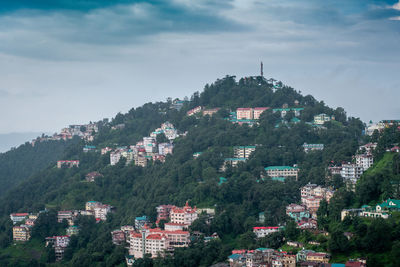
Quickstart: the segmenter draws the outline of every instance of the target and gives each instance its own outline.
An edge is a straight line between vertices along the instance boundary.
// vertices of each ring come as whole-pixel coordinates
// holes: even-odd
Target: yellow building
[[[20,225],[22,226],[14,226],[13,229],[13,240],[16,241],[28,241],[30,238],[30,229],[29,227],[25,225]]]

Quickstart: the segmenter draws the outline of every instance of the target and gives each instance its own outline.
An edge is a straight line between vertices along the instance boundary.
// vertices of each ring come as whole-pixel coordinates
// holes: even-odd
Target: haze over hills
[[[12,133],[4,133],[0,134],[0,153],[3,153],[9,150],[14,147],[15,148],[22,144],[26,143],[24,142],[29,142],[33,139],[41,135],[42,135],[42,133],[36,132],[14,132]]]

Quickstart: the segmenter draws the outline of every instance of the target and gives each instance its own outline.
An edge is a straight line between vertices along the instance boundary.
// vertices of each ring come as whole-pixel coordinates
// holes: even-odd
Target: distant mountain
[[[35,138],[38,136],[42,135],[42,133],[36,132],[16,132],[12,133],[0,134],[0,153],[2,153],[6,152],[12,148],[13,147],[17,147],[22,144]]]

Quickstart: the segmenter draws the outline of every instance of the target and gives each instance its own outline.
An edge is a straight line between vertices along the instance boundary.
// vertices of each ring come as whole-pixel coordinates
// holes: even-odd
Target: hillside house
[[[62,169],[60,168],[67,167],[65,168],[79,167],[79,160],[60,160],[58,161],[57,162],[57,168]]]

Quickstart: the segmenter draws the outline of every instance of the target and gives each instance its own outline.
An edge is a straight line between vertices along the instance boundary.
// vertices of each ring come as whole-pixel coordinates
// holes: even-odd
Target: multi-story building
[[[13,226],[13,240],[15,241],[19,241],[24,242],[29,240],[30,238],[30,232],[31,228],[29,226],[25,225],[22,225],[18,226]]]
[[[161,205],[156,208],[157,212],[157,222],[159,222],[161,220],[168,220],[170,215],[170,211],[177,206],[171,205]]]
[[[307,207],[297,204],[291,204],[286,207],[286,214],[290,217],[294,219],[297,223],[305,218],[309,218],[310,216],[309,211],[305,208]]]
[[[253,231],[255,234],[257,238],[261,238],[266,236],[272,233],[277,232],[278,232],[284,228],[277,226],[275,227],[253,227]]]
[[[63,258],[65,250],[68,246],[70,241],[70,236],[66,235],[64,236],[58,236],[46,237],[46,247],[50,246],[54,247],[55,253],[56,261],[60,261]]]
[[[171,154],[173,153],[173,149],[174,145],[170,143],[160,143],[158,146],[158,152],[160,155],[164,155]]]
[[[187,225],[178,223],[165,223],[164,225],[164,229],[167,231],[182,231],[187,228]]]
[[[368,143],[359,147],[359,150],[361,153],[372,154],[373,150],[377,147],[377,143]]]
[[[141,154],[137,155],[136,155],[134,159],[135,161],[135,165],[137,166],[146,167],[147,165],[148,158],[144,155],[139,155]]]
[[[221,168],[220,169],[221,171],[225,171],[226,169],[229,165],[233,167],[235,167],[240,163],[242,163],[246,161],[246,158],[226,158],[225,157],[224,162]]]
[[[161,234],[165,235],[168,239],[168,246],[169,248],[186,247],[189,245],[190,239],[190,234],[188,231],[180,230],[162,230],[158,228],[154,228],[156,229],[149,229],[149,232],[155,234]]]
[[[65,219],[68,223],[69,225],[73,225],[73,220],[75,219],[75,215],[73,211],[58,211],[57,214],[57,220],[59,223],[63,221]]]
[[[310,144],[304,143],[303,146],[304,151],[307,153],[310,151],[322,151],[324,148],[324,144]]]
[[[110,205],[104,204],[103,204],[96,206],[94,209],[94,215],[96,219],[99,219],[105,221],[107,219],[107,215],[110,211],[111,212],[112,207]]]
[[[190,226],[193,222],[195,220],[199,217],[196,211],[196,207],[193,208],[189,206],[188,202],[187,201],[185,206],[181,208],[177,207],[172,208],[170,212],[170,219],[172,223],[184,224]]]
[[[327,264],[329,262],[329,258],[330,258],[329,254],[320,252],[310,252],[312,253],[308,253],[306,257],[306,261],[310,262],[325,263]]]
[[[79,167],[79,160],[61,160],[57,161],[57,168],[59,168],[59,169],[64,167],[69,168],[75,167]]]
[[[282,118],[284,118],[287,114],[289,112],[293,112],[296,117],[300,116],[302,110],[304,110],[304,108],[277,108],[273,109],[274,114],[276,112],[280,112]]]
[[[102,204],[100,203],[102,202],[94,201],[89,201],[87,202],[86,202],[85,206],[85,210],[88,211],[94,211],[94,208]]]
[[[364,171],[366,170],[373,165],[373,156],[370,154],[358,154],[355,156],[356,160],[356,164],[358,167],[362,167]]]
[[[333,120],[334,120],[334,116],[330,116],[326,114],[322,113],[322,114],[315,115],[314,118],[314,124],[318,125],[322,125],[326,122]]]
[[[113,151],[115,152],[111,152],[110,155],[110,164],[112,165],[116,165],[119,161],[121,159],[121,155],[122,156],[120,151]]]
[[[254,120],[258,120],[263,112],[269,109],[269,107],[255,107],[253,110],[253,118]]]
[[[80,230],[78,226],[74,225],[70,225],[72,226],[69,226],[66,230],[67,235],[69,236],[76,235],[78,234]]]
[[[15,224],[19,222],[24,221],[27,217],[28,219],[29,213],[13,213],[11,214],[10,215],[10,219],[12,220],[13,224]]]
[[[145,216],[137,217],[135,219],[135,229],[138,231],[144,228],[149,221],[147,217],[147,216],[143,215]]]
[[[154,258],[160,255],[160,256],[164,255],[165,251],[169,247],[168,240],[166,236],[161,234],[148,234],[144,231],[141,233],[132,232],[130,236],[130,245],[129,254],[134,256],[136,258],[143,258],[145,254],[151,254],[152,258]]]
[[[309,197],[302,199],[303,203],[312,215],[314,218],[316,215],[316,213],[319,208],[320,202],[323,198],[324,197],[318,196],[312,196],[310,197]]]
[[[236,146],[233,148],[234,154],[234,158],[243,158],[248,159],[253,152],[255,151],[256,147],[257,146]]]
[[[189,116],[191,116],[199,112],[201,112],[202,108],[201,106],[198,106],[188,111],[187,114]]]
[[[111,232],[112,239],[112,243],[116,245],[120,245],[124,243],[125,241],[125,235],[124,231],[120,230],[115,230]]]
[[[340,173],[344,180],[352,183],[355,184],[364,172],[364,168],[355,164],[348,163],[346,164],[342,164],[342,169]]]
[[[295,167],[285,166],[268,166],[270,167],[266,167],[265,170],[268,176],[272,178],[283,177],[285,178],[290,177],[295,177],[296,181],[298,180],[298,176],[299,168],[294,166]]]
[[[104,147],[106,148],[102,148],[101,151],[101,155],[103,155],[107,154],[107,153],[112,151],[113,149],[109,147]]]
[[[254,119],[253,118],[253,108],[237,108],[236,113],[236,119],[239,120],[245,119],[250,120]]]

